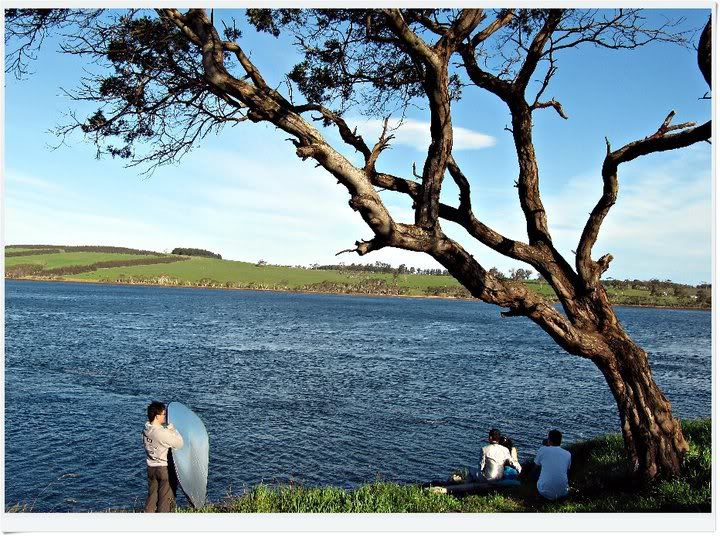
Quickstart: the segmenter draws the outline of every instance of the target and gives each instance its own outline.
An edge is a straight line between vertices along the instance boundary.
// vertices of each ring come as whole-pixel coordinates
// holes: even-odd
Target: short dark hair
[[[500,438],[500,431],[495,428],[491,428],[488,435],[490,441],[499,442]]]
[[[149,405],[147,409],[147,413],[148,421],[151,422],[154,420],[156,416],[162,413],[166,410],[166,405],[162,402],[156,401],[152,401]]]
[[[555,446],[559,446],[562,442],[562,434],[559,430],[555,429],[549,431],[548,435],[548,439],[551,444]]]

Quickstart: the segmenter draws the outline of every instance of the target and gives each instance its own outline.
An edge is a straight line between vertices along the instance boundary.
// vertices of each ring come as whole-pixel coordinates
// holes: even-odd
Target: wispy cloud
[[[8,185],[19,185],[47,192],[58,192],[64,190],[58,184],[23,173],[13,169],[8,169],[5,177]]]
[[[402,121],[396,118],[391,118],[388,125],[394,135],[393,144],[407,146],[419,151],[426,152],[431,141],[430,132],[430,123],[413,119],[406,119]],[[496,141],[492,136],[454,125],[453,130],[453,149],[458,150],[470,150],[486,148],[495,145]],[[383,127],[383,121],[374,119],[351,118],[347,121],[351,125],[357,125],[358,132],[363,136],[369,145],[379,138]]]
[[[710,167],[707,151],[704,147],[693,147],[670,157],[634,163],[620,170],[620,189],[617,202],[606,218],[593,253],[596,257],[609,252],[616,257],[608,275],[621,277],[640,276],[652,277],[666,275],[674,279],[692,281],[702,272],[710,273],[712,213]],[[602,185],[598,172],[573,178],[562,190],[544,198],[555,242],[565,257],[570,257],[576,246],[589,213],[601,195]]]

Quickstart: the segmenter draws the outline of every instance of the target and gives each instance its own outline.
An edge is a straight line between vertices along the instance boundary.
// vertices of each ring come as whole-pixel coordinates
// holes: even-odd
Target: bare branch
[[[543,54],[544,47],[549,40],[553,32],[560,22],[564,10],[554,9],[550,12],[542,28],[535,36],[529,49],[525,60],[514,81],[514,86],[523,93],[530,79],[530,78]]]
[[[357,129],[351,130],[344,119],[337,113],[330,110],[319,104],[308,104],[294,107],[295,113],[303,113],[309,111],[316,111],[321,114],[326,123],[334,123],[337,127],[343,141],[353,147],[363,155],[366,162],[367,163],[371,157],[372,152],[361,136],[357,134]]]
[[[451,175],[459,189],[459,206],[458,210],[462,213],[466,214],[469,218],[472,218],[472,214],[470,192],[470,183],[460,169],[453,156],[451,155],[448,161],[448,169]]]
[[[711,136],[711,122],[687,129],[695,123],[683,123],[682,125],[670,126],[675,113],[671,111],[655,133],[641,140],[632,142],[615,151],[611,151],[610,143],[606,138],[607,152],[602,168],[603,194],[591,213],[581,236],[576,255],[576,266],[587,290],[593,289],[598,283],[600,276],[607,268],[612,257],[608,254],[596,262],[591,260],[591,251],[596,241],[602,224],[611,207],[615,204],[618,192],[618,168],[620,164],[648,154],[686,147],[700,141],[709,140]],[[670,134],[679,128],[684,130],[674,134]]]
[[[477,27],[485,17],[483,11],[479,9],[464,9],[445,35],[438,41],[434,48],[446,54],[456,51],[460,43],[464,41]]]
[[[366,159],[365,171],[369,171],[374,172],[376,162],[382,152],[390,146],[389,142],[394,139],[394,135],[388,133],[388,125],[389,117],[385,117],[383,124],[383,129],[378,141],[374,146],[370,154]]]
[[[362,240],[355,242],[355,248],[351,248],[339,251],[334,256],[338,256],[344,253],[356,253],[360,256],[365,255],[373,251],[376,251],[385,247],[385,243],[384,243],[376,237],[377,238],[367,241]]]
[[[492,74],[483,70],[477,62],[475,48],[470,45],[466,45],[460,50],[464,66],[472,82],[479,87],[487,90],[496,95],[507,103],[511,98],[513,93],[513,88],[511,84]]]
[[[549,101],[543,102],[537,102],[537,101],[533,104],[532,109],[541,109],[550,107],[554,108],[560,117],[567,120],[568,118],[562,106],[563,105],[553,98]]]
[[[222,45],[223,49],[234,53],[234,54],[255,85],[261,88],[268,88],[267,84],[257,68],[256,67],[245,54],[241,48],[237,43],[225,41]]]
[[[501,28],[506,25],[512,20],[514,13],[512,9],[504,10],[499,13],[495,20],[486,27],[471,38],[469,48],[476,49],[478,45],[487,39]]]

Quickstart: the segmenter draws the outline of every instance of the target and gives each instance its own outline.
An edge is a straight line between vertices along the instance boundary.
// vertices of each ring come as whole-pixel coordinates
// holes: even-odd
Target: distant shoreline
[[[226,291],[247,291],[293,293],[313,295],[338,295],[389,298],[404,298],[437,299],[473,302],[480,301],[479,299],[448,296],[428,295],[364,293],[317,291],[294,289],[269,289],[234,287],[219,287],[149,283],[137,283],[109,282],[67,278],[61,279],[29,278],[17,278],[5,277],[5,281],[51,282],[64,283],[73,283],[97,285],[99,284],[106,285],[134,287],[147,287],[193,289],[200,289]],[[620,307],[641,308],[696,311],[711,311],[713,307],[686,307],[680,306],[658,305],[618,304],[612,303],[613,307]]]

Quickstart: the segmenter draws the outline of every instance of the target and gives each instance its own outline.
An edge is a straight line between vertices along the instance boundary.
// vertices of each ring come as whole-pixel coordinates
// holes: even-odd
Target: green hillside
[[[380,295],[432,296],[470,298],[470,293],[451,276],[368,272],[348,269],[327,270],[268,265],[210,258],[167,254],[143,250],[98,246],[72,246],[24,245],[5,247],[5,277],[13,279],[59,280],[124,284],[139,284],[244,289],[279,290]],[[608,285],[608,291],[615,304],[698,308],[710,304],[700,301],[693,293],[694,287],[682,287],[683,292],[659,292],[650,286],[637,281],[635,285]],[[537,280],[524,282],[535,291],[551,299],[555,297],[548,284]]]

